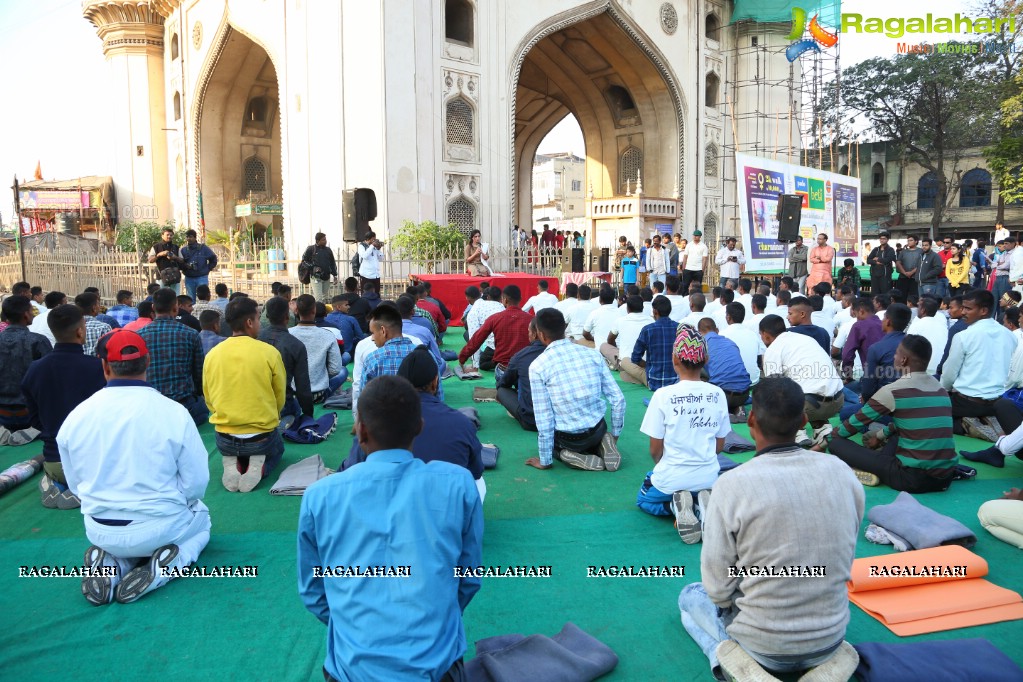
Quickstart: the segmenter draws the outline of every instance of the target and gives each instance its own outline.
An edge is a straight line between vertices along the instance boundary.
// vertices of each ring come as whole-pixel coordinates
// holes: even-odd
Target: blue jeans
[[[664,283],[666,279],[667,274],[658,274],[650,273],[649,280],[649,284],[652,288],[653,283],[658,282]]]
[[[852,382],[843,388],[845,401],[839,415],[840,419],[844,422],[853,416],[863,405],[860,401],[860,392],[861,390],[859,382]]]
[[[280,432],[275,429],[269,435],[254,442],[230,440],[218,431],[215,435],[217,448],[223,456],[235,456],[239,458],[239,466],[244,470],[248,465],[250,456],[262,456],[266,458],[263,465],[262,478],[266,478],[281,462],[284,451],[283,441]]]
[[[495,383],[497,387],[501,387],[501,381],[505,373],[505,370],[502,370],[499,366],[495,366]]]
[[[168,284],[161,281],[161,286],[172,289],[176,294],[180,295],[181,289],[181,281],[173,284]]]
[[[302,410],[299,402],[296,396],[292,395],[291,397],[287,398],[283,407],[280,413],[282,419],[287,416],[293,416],[297,418],[302,415]]]
[[[328,388],[329,393],[332,394],[343,384],[348,377],[348,369],[343,366],[339,374],[329,379]]]
[[[732,281],[733,285],[737,286],[737,279],[733,278],[723,277],[719,277],[719,287],[723,289],[728,281]]]
[[[934,284],[921,284],[919,288],[920,295],[939,296],[939,287],[936,283]]]
[[[709,598],[702,583],[696,582],[688,585],[681,591],[678,602],[681,614],[681,622],[694,641],[708,658],[712,672],[719,678],[716,650],[720,643],[730,638],[726,630],[739,612],[738,608],[733,605],[727,609],[718,608]],[[770,656],[753,652],[743,646],[742,648],[768,672],[785,673],[807,670],[823,663],[830,659],[842,640],[822,651],[780,656]]]
[[[636,505],[643,511],[649,514],[657,516],[669,516],[672,514],[670,506],[673,495],[659,490],[652,483],[650,478],[652,471],[647,474],[644,482],[637,495]]]
[[[997,310],[997,318],[1001,321],[1004,317],[1004,312],[998,305],[999,300],[1000,302],[1002,296],[1012,288],[1009,282],[1008,275],[996,277],[992,289],[993,294]]]
[[[187,296],[188,294],[193,302],[197,301],[196,294],[196,290],[199,285],[208,285],[209,281],[208,275],[201,275],[203,276],[193,277],[187,276],[184,278]]]
[[[198,427],[208,422],[209,411],[203,397],[199,396],[194,396],[177,401],[187,409]]]

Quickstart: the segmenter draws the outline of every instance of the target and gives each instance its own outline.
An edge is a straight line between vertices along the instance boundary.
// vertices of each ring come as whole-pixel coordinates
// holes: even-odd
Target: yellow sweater
[[[225,340],[212,349],[205,358],[203,374],[203,392],[211,415],[209,420],[218,432],[229,434],[268,433],[278,427],[280,411],[286,400],[286,374],[281,355],[275,347],[247,336],[235,336]]]
[[[968,283],[969,279],[969,272],[971,265],[970,259],[964,256],[961,263],[957,264],[950,258],[946,264],[946,275],[950,286],[955,287]]]

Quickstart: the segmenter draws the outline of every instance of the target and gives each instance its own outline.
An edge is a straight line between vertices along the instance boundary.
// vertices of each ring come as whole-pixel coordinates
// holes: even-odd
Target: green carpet
[[[2,558],[0,581],[9,624],[0,635],[0,667],[6,680],[46,680],[68,675],[87,682],[116,676],[128,679],[183,677],[200,680],[240,679],[319,680],[325,645],[324,627],[304,609],[296,590],[295,531],[300,498],[271,498],[267,481],[249,495],[227,493],[219,483],[220,464],[209,425],[200,430],[211,455],[211,481],[206,498],[213,519],[212,539],[199,561],[201,565],[258,565],[258,578],[177,580],[132,605],[90,606],[81,596],[79,579],[18,578],[19,565],[79,565],[87,545],[80,513],[43,509],[39,503],[38,476],[0,499]],[[464,615],[471,657],[475,640],[511,632],[553,635],[569,620],[612,647],[622,660],[608,680],[710,680],[705,659],[680,625],[676,599],[683,585],[699,579],[700,545],[682,545],[669,519],[649,517],[635,507],[635,494],[650,466],[647,439],[638,432],[649,391],[624,383],[628,407],[625,430],[620,441],[624,461],[617,474],[573,471],[559,464],[544,473],[521,464],[536,453],[536,435],[521,431],[497,403],[475,404],[470,399],[473,385],[490,385],[488,376],[479,382],[445,381],[448,404],[477,406],[482,420],[481,440],[501,446],[499,467],[486,473],[484,564],[551,565],[550,579],[487,579]],[[993,583],[1023,592],[1023,567],[1018,550],[995,539],[981,528],[975,512],[982,503],[1021,483],[1023,462],[1011,457],[1003,470],[980,465],[978,480],[955,483],[949,492],[917,497],[925,504],[966,524],[980,538],[974,551],[988,560]],[[985,637],[1023,666],[1022,623],[1017,621],[911,638],[902,641]],[[351,412],[341,412],[337,433],[323,446],[288,445],[282,467],[318,452],[335,468],[350,449]],[[587,565],[685,565],[685,578],[586,578]],[[896,642],[901,640],[853,605],[847,640]],[[22,448],[0,448],[0,469],[42,452],[35,442]],[[897,493],[887,488],[866,488],[867,508],[892,501]],[[893,549],[868,543],[861,535],[856,556],[887,554]],[[981,443],[960,437],[959,446],[978,449]],[[749,435],[743,424],[736,431]]]

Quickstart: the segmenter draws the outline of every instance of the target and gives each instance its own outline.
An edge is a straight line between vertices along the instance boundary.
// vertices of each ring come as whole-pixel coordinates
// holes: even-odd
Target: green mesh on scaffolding
[[[735,8],[732,14],[732,21],[751,20],[757,22],[791,22],[793,18],[793,10],[800,7],[805,11],[807,23],[815,14],[819,15],[819,21],[824,26],[833,28],[839,26],[841,7],[841,2],[808,2],[804,0],[735,0]]]

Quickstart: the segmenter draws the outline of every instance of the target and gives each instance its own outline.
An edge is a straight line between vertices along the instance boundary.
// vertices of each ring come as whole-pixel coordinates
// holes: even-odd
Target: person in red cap
[[[83,596],[94,605],[132,602],[165,584],[198,558],[210,539],[210,512],[202,501],[209,479],[208,454],[187,408],[161,394],[146,382],[150,350],[137,332],[117,329],[101,337],[96,348],[108,384],[72,410],[61,427],[56,438],[65,477],[72,492],[80,499],[86,534],[92,545],[85,551],[84,566],[89,570],[82,580]]]

